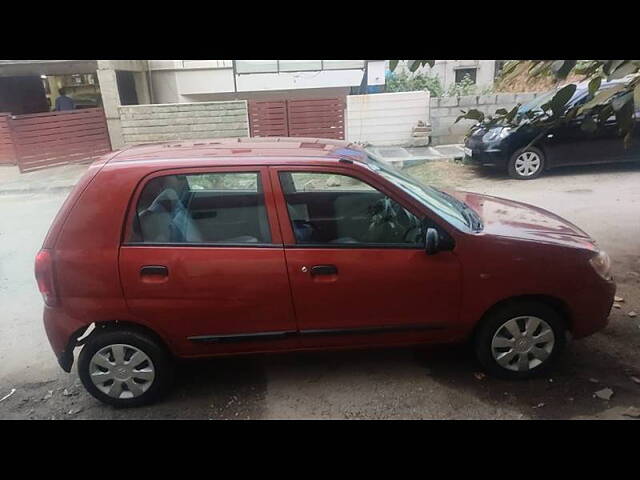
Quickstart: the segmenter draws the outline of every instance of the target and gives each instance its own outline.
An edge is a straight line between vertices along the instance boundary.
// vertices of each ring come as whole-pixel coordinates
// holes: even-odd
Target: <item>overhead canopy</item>
[[[0,76],[16,76],[39,75],[58,75],[85,74],[97,72],[97,60],[0,60]]]

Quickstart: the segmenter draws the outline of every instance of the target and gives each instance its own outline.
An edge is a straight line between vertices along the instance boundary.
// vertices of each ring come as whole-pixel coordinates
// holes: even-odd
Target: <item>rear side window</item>
[[[168,175],[151,179],[144,187],[137,202],[130,243],[155,244],[262,244],[271,242],[271,238],[259,172],[221,172],[213,173],[182,175]]]

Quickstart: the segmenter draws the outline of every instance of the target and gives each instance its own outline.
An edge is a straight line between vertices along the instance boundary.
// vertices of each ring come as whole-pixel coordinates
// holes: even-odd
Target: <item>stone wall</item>
[[[126,145],[151,142],[228,137],[249,137],[249,130],[247,106],[247,101],[224,101],[220,102],[207,102],[172,104],[121,106],[119,108],[122,131],[124,141]]]
[[[432,140],[433,145],[457,143],[462,143],[464,136],[472,125],[477,122],[466,120],[462,120],[456,124],[454,123],[457,117],[462,114],[461,110],[477,109],[486,114],[494,114],[498,108],[512,109],[517,103],[524,104],[535,98],[540,93],[497,93],[499,94],[465,96],[457,97],[431,97],[430,102],[430,120],[433,129]]]

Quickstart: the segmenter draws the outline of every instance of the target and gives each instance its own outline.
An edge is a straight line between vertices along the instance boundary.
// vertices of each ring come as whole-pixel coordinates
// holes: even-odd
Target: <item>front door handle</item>
[[[168,267],[161,265],[145,265],[140,268],[140,274],[145,276],[149,275],[162,276],[168,276]]]
[[[311,268],[311,275],[334,275],[338,273],[338,268],[334,265],[316,265]]]

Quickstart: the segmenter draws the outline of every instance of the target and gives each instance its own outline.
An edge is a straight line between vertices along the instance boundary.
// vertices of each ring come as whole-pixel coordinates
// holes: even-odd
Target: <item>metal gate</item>
[[[337,139],[343,140],[345,136],[345,123],[344,118],[345,102],[344,98],[331,98],[327,99],[286,100],[278,101],[249,101],[249,115],[251,136],[256,137],[280,136],[301,137],[315,137]]]
[[[110,151],[111,147],[104,112],[101,108],[91,108],[87,109],[45,113],[18,115],[12,116],[9,121],[17,162],[21,172],[25,172],[62,164],[89,162]]]
[[[0,165],[15,165],[16,163],[15,151],[14,149],[10,127],[10,113],[0,113]]]

